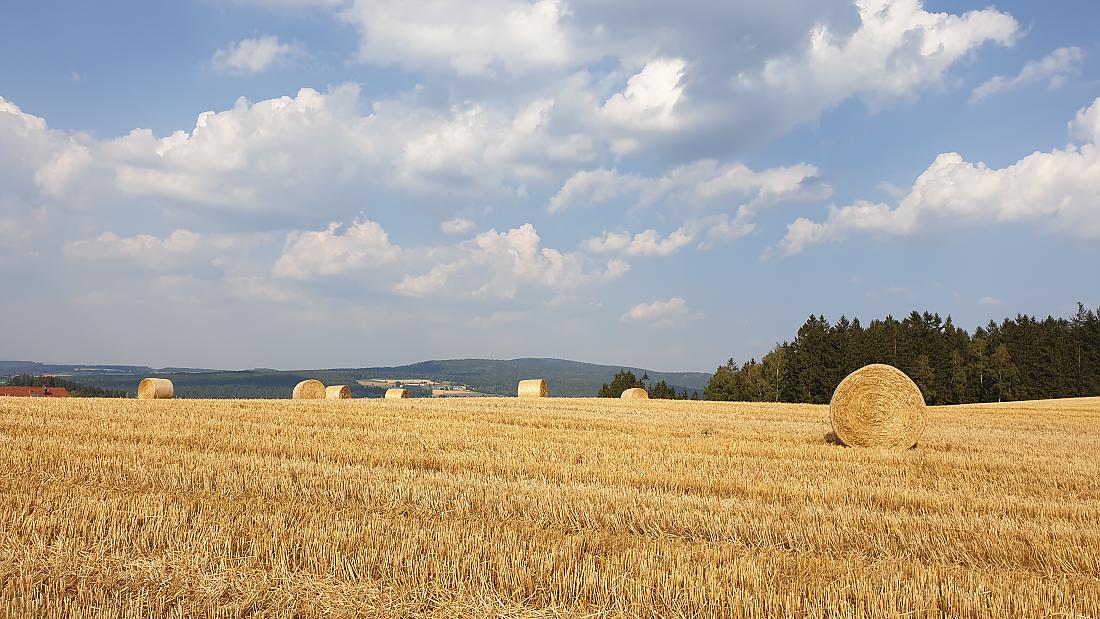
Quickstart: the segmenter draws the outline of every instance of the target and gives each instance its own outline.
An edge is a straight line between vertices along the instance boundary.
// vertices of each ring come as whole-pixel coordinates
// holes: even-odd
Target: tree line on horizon
[[[626,390],[632,388],[645,388],[651,399],[686,399],[699,400],[701,394],[696,390],[689,396],[685,387],[678,394],[673,386],[663,379],[655,383],[651,383],[647,373],[643,372],[642,378],[638,378],[631,370],[621,369],[609,383],[603,384],[597,392],[597,397],[608,398],[618,398]]]
[[[38,376],[27,374],[21,374],[10,377],[6,382],[9,386],[34,387],[58,387],[65,388],[69,395],[75,397],[91,397],[124,398],[129,397],[128,392],[106,389],[87,385],[55,376]]]
[[[889,316],[864,324],[844,316],[832,324],[822,315],[808,317],[793,340],[779,344],[761,359],[739,365],[732,359],[718,367],[704,390],[703,399],[720,400],[828,403],[837,385],[849,373],[870,363],[885,363],[903,370],[919,387],[927,403],[933,405],[1092,396],[1100,395],[1100,314],[1079,303],[1077,313],[1069,319],[1049,317],[1042,320],[1022,314],[999,324],[993,321],[971,333],[954,325],[950,316],[944,319],[937,313],[914,311],[901,321]]]

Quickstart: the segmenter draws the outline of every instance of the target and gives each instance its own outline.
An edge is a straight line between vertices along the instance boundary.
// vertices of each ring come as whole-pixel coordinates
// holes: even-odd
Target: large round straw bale
[[[518,397],[548,397],[549,393],[547,382],[543,379],[529,379],[518,382]]]
[[[325,399],[327,394],[325,386],[321,381],[313,379],[308,379],[298,383],[294,388],[292,394],[292,399]]]
[[[137,394],[137,399],[172,399],[174,396],[174,388],[173,384],[169,379],[159,378],[143,378],[140,382],[138,387]]]
[[[351,389],[346,385],[335,385],[326,387],[326,399],[346,399],[351,398]]]
[[[925,428],[926,408],[920,389],[905,373],[890,365],[872,364],[855,371],[843,379],[837,387],[831,399],[830,410],[833,430],[840,441],[849,446],[907,449],[915,445]]]
[[[648,392],[643,388],[630,388],[623,391],[620,397],[625,400],[644,399],[649,399]]]
[[[386,399],[402,399],[409,398],[408,390],[404,388],[391,388],[386,390],[384,397]]]

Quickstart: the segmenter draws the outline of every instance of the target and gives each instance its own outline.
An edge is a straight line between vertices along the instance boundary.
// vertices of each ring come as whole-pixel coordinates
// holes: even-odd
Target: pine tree
[[[736,377],[739,367],[731,357],[724,366],[719,366],[704,389],[703,396],[706,400],[731,401],[740,399],[738,394]]]
[[[998,402],[1013,400],[1017,384],[1018,370],[1011,357],[1006,344],[999,344],[990,357],[990,367],[996,378],[995,390]]]
[[[643,387],[643,385],[631,371],[622,369],[613,377],[612,382],[603,384],[598,392],[597,397],[617,398],[621,396],[622,392],[630,388]]]

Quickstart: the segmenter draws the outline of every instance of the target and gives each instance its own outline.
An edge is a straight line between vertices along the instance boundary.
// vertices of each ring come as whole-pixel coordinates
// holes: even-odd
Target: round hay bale
[[[543,379],[529,379],[518,382],[518,397],[532,397],[539,398],[548,397],[549,393],[547,382]]]
[[[137,399],[170,399],[174,398],[174,385],[169,379],[159,378],[143,378],[140,382],[137,391]]]
[[[408,390],[404,388],[391,388],[386,390],[384,397],[384,399],[404,399],[409,398]]]
[[[926,420],[926,406],[919,387],[904,373],[891,365],[873,364],[859,369],[845,377],[836,388],[830,403],[831,423],[837,438],[846,445],[854,447],[880,447],[896,449],[907,449],[915,446],[924,429]]]
[[[650,399],[649,398],[648,392],[643,388],[630,388],[623,391],[620,397],[625,400]]]
[[[351,398],[351,389],[346,385],[335,385],[326,387],[326,399],[347,399]]]
[[[325,399],[327,394],[325,386],[321,381],[313,379],[308,379],[298,383],[294,388],[292,394],[292,399]]]

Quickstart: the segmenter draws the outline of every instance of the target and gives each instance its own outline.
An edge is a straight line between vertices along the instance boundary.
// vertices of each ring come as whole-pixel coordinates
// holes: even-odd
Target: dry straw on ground
[[[169,379],[159,378],[143,378],[140,382],[138,387],[137,394],[137,399],[172,399],[174,396],[174,388],[173,384]]]
[[[404,399],[409,397],[408,390],[404,388],[391,388],[386,390],[384,398],[387,399]]]
[[[625,400],[642,399],[649,399],[648,392],[643,388],[630,388],[623,391],[620,397]]]
[[[543,379],[529,379],[525,380],[521,380],[518,385],[518,397],[548,397],[549,393],[547,382]]]
[[[882,364],[872,364],[855,371],[842,380],[833,394],[830,407],[833,430],[840,441],[849,446],[907,449],[915,445],[925,428],[926,406],[919,388],[907,375],[893,366]]]
[[[375,619],[763,618],[917,619],[1100,618],[1100,478],[1095,474],[1100,443],[1100,398],[929,408],[934,418],[917,453],[837,448],[819,440],[829,429],[827,405],[655,400],[642,403],[603,398],[415,398],[399,404],[360,398],[356,403],[253,400],[171,400],[157,403],[97,398],[0,398],[0,617],[368,617]]]
[[[308,379],[298,383],[294,388],[292,394],[292,399],[326,399],[327,395],[325,386],[321,381],[313,379]]]
[[[334,385],[326,387],[326,399],[347,399],[351,398],[351,389],[346,385]]]

